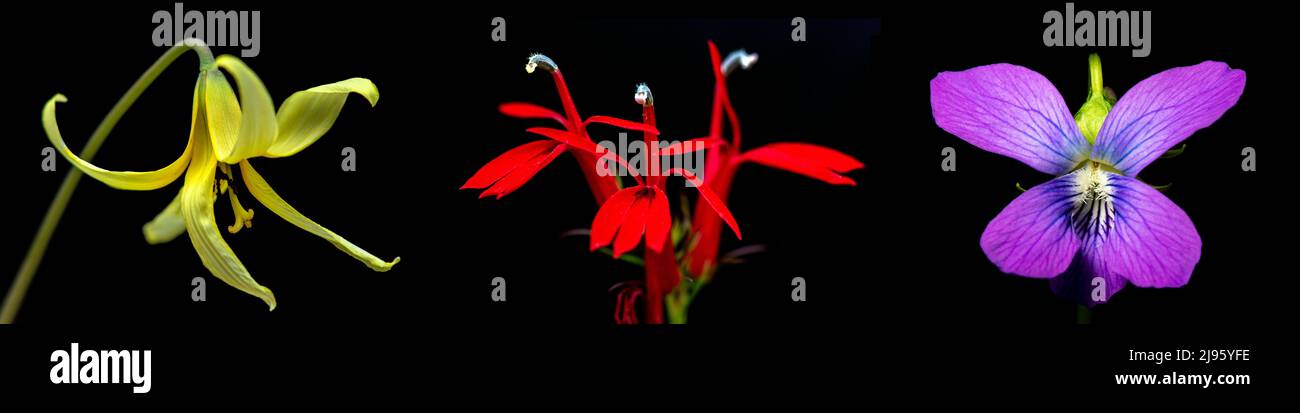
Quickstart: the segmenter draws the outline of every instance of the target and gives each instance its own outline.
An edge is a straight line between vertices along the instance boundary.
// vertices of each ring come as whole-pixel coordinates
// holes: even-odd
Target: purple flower
[[[1200,257],[1201,240],[1188,214],[1157,190],[1135,178],[1142,169],[1197,130],[1209,126],[1237,102],[1245,87],[1245,72],[1214,61],[1167,70],[1140,82],[1113,105],[1102,97],[1100,61],[1092,57],[1092,87],[1088,103],[1073,118],[1060,94],[1044,76],[1021,66],[998,64],[939,74],[930,83],[933,116],[939,127],[982,149],[1010,157],[1057,177],[1018,196],[990,222],[979,241],[984,253],[1001,271],[1031,278],[1047,278],[1057,294],[1088,305],[1104,302],[1129,282],[1139,287],[1179,287],[1185,285]]]

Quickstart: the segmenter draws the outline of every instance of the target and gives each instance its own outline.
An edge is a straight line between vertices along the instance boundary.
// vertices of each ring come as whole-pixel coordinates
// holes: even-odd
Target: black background
[[[268,397],[333,389],[413,395],[455,376],[457,386],[546,385],[552,374],[570,374],[607,387],[640,380],[665,385],[726,379],[768,385],[794,381],[827,389],[882,387],[1034,387],[1107,386],[1115,373],[1209,372],[1254,374],[1255,388],[1281,384],[1291,309],[1287,200],[1291,82],[1278,17],[1247,8],[1215,9],[1075,3],[1080,10],[1154,9],[1152,55],[1133,59],[1128,48],[1046,48],[1041,43],[1043,13],[1064,3],[975,9],[932,8],[761,13],[722,9],[712,18],[592,18],[510,10],[446,15],[430,6],[377,6],[368,10],[185,3],[187,10],[262,9],[261,56],[246,59],[278,101],[298,90],[355,76],[373,79],[382,95],[375,109],[352,97],[331,132],[309,149],[289,158],[253,160],[277,191],[306,215],[382,258],[403,257],[389,273],[374,273],[319,239],[284,222],[246,196],[244,204],[258,210],[253,228],[225,238],[257,280],[277,293],[276,311],[208,275],[185,237],[159,247],[145,244],[139,228],[171,200],[180,184],[153,192],[126,192],[84,178],[60,225],[15,326],[0,327],[4,381],[55,393],[131,397],[126,386],[49,386],[47,354],[78,340],[84,349],[153,348],[155,397],[211,395],[234,383]],[[1120,93],[1161,70],[1215,59],[1246,71],[1249,85],[1239,103],[1214,125],[1193,135],[1183,156],[1155,162],[1141,177],[1154,184],[1175,183],[1166,194],[1189,213],[1204,241],[1203,256],[1187,287],[1161,290],[1127,288],[1092,313],[1092,325],[1075,325],[1076,306],[1051,295],[1046,282],[1002,274],[982,255],[977,239],[988,222],[1025,187],[1050,179],[1011,159],[980,151],[936,127],[930,114],[928,82],[937,72],[1006,61],[1036,70],[1056,84],[1071,109],[1080,106],[1087,91],[1086,55],[1095,51],[1102,56],[1106,83]],[[456,189],[481,166],[505,150],[531,140],[522,130],[540,123],[510,119],[495,112],[500,102],[525,101],[560,109],[551,79],[521,70],[528,54],[542,51],[559,62],[582,114],[638,118],[633,85],[647,81],[654,90],[660,130],[668,137],[691,138],[706,133],[713,80],[708,67],[708,38],[726,52],[742,47],[761,56],[753,70],[734,73],[728,82],[749,149],[773,141],[803,141],[833,147],[865,161],[854,188],[836,187],[756,165],[741,169],[729,203],[747,238],[724,237],[721,251],[761,243],[768,251],[724,270],[696,301],[688,327],[613,327],[613,283],[639,277],[638,268],[587,252],[585,239],[559,237],[565,230],[588,227],[596,207],[569,155],[556,160],[520,190],[498,201]],[[58,173],[41,172],[39,110],[54,92],[70,97],[59,109],[60,127],[75,151],[120,94],[162,52],[148,41],[152,11],[174,7],[167,2],[129,7],[54,7],[32,12],[34,21],[57,22],[58,30],[15,31],[4,114],[8,147],[4,262],[16,269],[69,164],[60,157]],[[94,161],[114,170],[150,170],[170,162],[184,147],[196,58],[179,59],[130,110]],[[1174,350],[1180,348],[1249,348],[1254,360],[1228,364],[1155,366],[1125,361],[1127,350]],[[1262,162],[1258,173],[1240,172],[1241,147],[1256,147]],[[808,16],[808,42],[791,43],[789,17]],[[347,145],[358,151],[358,171],[340,172],[340,150]],[[809,301],[790,302],[790,279],[808,279]],[[508,279],[508,302],[490,302],[491,278]],[[190,279],[207,278],[207,302],[190,302]],[[958,172],[941,172],[941,148],[957,148]],[[506,17],[508,42],[492,43],[490,19]],[[227,202],[219,199],[216,218],[223,227],[231,220]]]

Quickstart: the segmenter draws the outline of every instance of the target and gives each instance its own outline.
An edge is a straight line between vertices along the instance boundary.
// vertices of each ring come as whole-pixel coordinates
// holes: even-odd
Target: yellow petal
[[[42,115],[42,124],[49,140],[69,162],[89,176],[112,187],[125,190],[152,190],[160,188],[174,181],[183,174],[190,159],[195,134],[197,133],[197,113],[199,92],[204,80],[200,78],[196,84],[193,102],[191,136],[186,148],[179,158],[161,169],[149,172],[111,171],[96,166],[80,158],[67,147],[59,130],[55,113],[57,103],[67,102],[66,97],[58,93],[45,104]]]
[[[190,239],[204,266],[217,278],[238,289],[262,299],[274,310],[277,303],[272,292],[255,281],[221,236],[216,224],[213,206],[217,195],[214,188],[217,160],[207,139],[198,138],[194,144],[194,159],[187,172],[181,194],[181,213]]]
[[[169,242],[185,232],[185,221],[181,214],[181,196],[179,193],[163,211],[158,214],[154,219],[143,226],[143,232],[148,243],[154,245]]]
[[[320,86],[296,93],[283,102],[276,115],[278,124],[277,135],[274,142],[267,151],[266,157],[282,157],[292,155],[308,147],[329,130],[339,115],[349,93],[357,93],[366,98],[373,107],[380,97],[377,88],[370,80],[362,78],[354,78]]]
[[[204,96],[204,102],[207,130],[211,140],[211,146],[216,155],[232,153],[237,142],[243,114],[233,88],[219,70],[209,70],[204,72],[206,82]]]
[[[213,144],[217,157],[221,162],[233,164],[247,158],[262,155],[274,140],[276,135],[276,122],[273,104],[269,93],[261,81],[251,69],[235,56],[223,55],[216,59],[216,65],[230,73],[239,89],[239,99],[235,99],[234,91],[221,73],[216,70],[208,71],[209,85],[206,94]]]
[[[254,169],[248,161],[240,162],[241,174],[248,190],[253,196],[271,211],[297,227],[325,239],[333,244],[339,249],[364,263],[372,269],[381,272],[387,271],[401,260],[399,256],[389,263],[382,260],[351,243],[342,237],[310,220],[284,201]]]

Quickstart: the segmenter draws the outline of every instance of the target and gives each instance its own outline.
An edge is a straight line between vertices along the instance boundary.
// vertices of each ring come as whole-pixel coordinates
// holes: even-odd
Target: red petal
[[[637,187],[638,191],[636,199],[632,205],[628,210],[622,225],[614,242],[613,254],[616,259],[623,254],[633,249],[639,244],[643,234],[645,234],[647,213],[652,199],[641,195],[645,187]]]
[[[515,191],[533,177],[541,169],[553,161],[556,157],[567,149],[566,145],[551,143],[555,146],[548,152],[544,152],[525,161],[494,184],[480,195],[480,198],[494,195],[498,199]]]
[[[754,162],[775,168],[784,170],[836,185],[857,185],[853,180],[837,173],[861,168],[862,164],[856,160],[841,153],[822,147],[803,144],[772,144],[749,151],[741,156],[742,160]]]
[[[537,134],[557,141],[573,147],[580,150],[594,154],[596,150],[596,145],[579,135],[564,130],[542,127],[534,127],[526,130],[526,132]]]
[[[731,228],[736,235],[738,239],[743,239],[737,223],[729,210],[723,201],[697,177],[686,169],[676,168],[669,172],[675,174],[679,174],[692,183],[699,192],[701,197]]]
[[[522,145],[507,151],[479,169],[460,189],[478,189],[487,187],[508,174],[523,162],[552,149],[555,145],[554,141],[540,140]]]
[[[635,122],[607,116],[596,115],[588,118],[585,122],[585,124],[597,123],[605,124],[625,129],[636,131],[646,132],[655,134],[659,134],[658,130],[654,127],[643,123]]]
[[[708,44],[712,66],[715,76],[715,82],[722,83],[726,80],[721,70],[721,61],[720,54],[716,46],[712,40],[708,40]]]
[[[635,199],[637,192],[642,187],[631,187],[622,190],[611,196],[600,208],[592,223],[590,241],[590,249],[594,250],[610,244],[616,232],[623,222],[629,208]]]
[[[541,106],[530,103],[522,102],[508,102],[500,105],[499,109],[501,113],[507,116],[523,119],[551,119],[563,124],[567,121],[563,116],[556,112]]]
[[[801,158],[808,162],[823,165],[835,172],[844,173],[863,168],[863,163],[852,157],[836,150],[819,145],[795,142],[779,142],[763,146],[780,151],[796,158]]]
[[[649,248],[657,252],[662,251],[666,243],[671,227],[671,219],[670,206],[664,191],[658,188],[654,188],[655,197],[651,202],[646,227],[646,241]]]
[[[708,55],[714,71],[714,104],[708,118],[708,133],[716,138],[722,138],[723,130],[723,108],[727,109],[727,113],[732,125],[732,141],[739,144],[741,139],[737,139],[740,134],[740,123],[736,117],[736,110],[731,107],[731,98],[727,93],[727,75],[723,75],[723,64],[722,57],[718,51],[718,45],[714,44],[714,40],[708,40]]]
[[[726,142],[716,137],[702,137],[680,142],[680,144],[672,144],[658,151],[661,156],[667,156],[676,155],[680,153],[691,153],[723,145]],[[682,150],[689,145],[689,150]]]

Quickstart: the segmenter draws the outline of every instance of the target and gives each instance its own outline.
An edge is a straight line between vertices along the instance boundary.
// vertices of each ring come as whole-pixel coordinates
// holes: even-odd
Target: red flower
[[[672,208],[665,192],[667,175],[683,176],[700,193],[692,221],[693,247],[689,252],[690,275],[698,277],[708,272],[715,261],[724,221],[740,239],[740,230],[725,201],[735,172],[742,163],[751,162],[785,170],[837,185],[855,185],[853,180],[842,175],[864,167],[860,161],[832,149],[804,143],[775,143],[742,153],[739,120],[728,96],[724,76],[738,66],[748,67],[757,58],[742,51],[732,54],[723,62],[713,42],[709,42],[715,86],[709,136],[658,149],[653,98],[647,86],[639,86],[635,100],[643,106],[644,124],[602,116],[581,119],[560,72],[551,59],[541,55],[532,55],[526,68],[530,73],[539,66],[552,73],[563,107],[563,114],[529,103],[514,102],[502,104],[499,109],[504,115],[525,119],[547,119],[560,123],[564,128],[534,127],[526,131],[546,138],[515,147],[485,165],[461,187],[484,189],[480,197],[493,196],[499,198],[516,190],[563,152],[573,152],[600,207],[592,222],[590,244],[592,250],[612,245],[612,256],[620,257],[645,242],[645,278],[643,284],[625,283],[617,295],[615,321],[621,323],[663,323],[665,297],[680,283],[683,273],[677,261],[677,249],[671,236],[673,223]],[[628,161],[594,144],[586,130],[593,122],[641,132],[651,153],[647,162],[650,174],[628,167]],[[706,149],[705,176],[711,180],[706,183],[691,171],[682,168],[660,171],[660,157]],[[636,185],[619,190],[619,176],[598,172],[616,162],[631,173]],[[724,114],[730,125],[731,141],[722,140]],[[637,300],[644,302],[644,318],[637,318]]]
[[[614,176],[603,176],[596,171],[595,145],[586,132],[586,127],[595,122],[631,130],[658,133],[654,129],[643,124],[605,116],[593,116],[584,120],[580,117],[563,77],[555,63],[548,57],[539,54],[530,56],[526,69],[531,74],[538,66],[551,73],[566,115],[530,103],[512,102],[500,105],[499,110],[507,116],[524,119],[549,119],[561,123],[565,130],[537,127],[526,130],[551,139],[553,141],[536,141],[511,149],[483,167],[459,189],[486,189],[479,197],[494,196],[498,199],[516,190],[562,153],[574,148],[573,153],[598,203],[602,203],[616,192],[618,186]]]
[[[714,43],[710,40],[708,44],[715,81],[714,101],[710,125],[710,138],[722,140],[723,124],[723,114],[727,117],[731,131],[731,141],[709,151],[706,157],[706,175],[709,179],[708,184],[716,195],[716,202],[726,202],[736,170],[744,163],[751,162],[795,173],[835,185],[856,185],[854,181],[842,174],[863,168],[863,164],[854,158],[833,149],[811,144],[786,142],[769,144],[744,153],[740,151],[741,139],[739,119],[731,103],[726,86],[726,75],[737,67],[748,67],[758,58],[741,50],[733,53],[723,62]],[[721,234],[721,223],[706,203],[700,203],[695,210],[692,222],[692,234],[698,241],[687,257],[690,273],[699,276],[711,270],[716,263]]]
[[[642,238],[646,240],[645,269],[646,322],[653,324],[663,323],[663,298],[681,281],[681,273],[670,234],[672,225],[671,208],[664,190],[666,176],[676,174],[684,177],[700,191],[700,195],[719,217],[727,222],[739,239],[740,231],[732,215],[723,202],[691,172],[679,167],[661,172],[658,157],[688,150],[700,150],[706,146],[677,146],[670,150],[652,152],[648,164],[651,173],[643,181],[635,170],[627,167],[639,184],[617,192],[602,205],[592,223],[590,246],[592,251],[613,243],[613,254],[616,258],[638,246]],[[644,123],[652,128],[656,125],[653,98],[647,85],[639,85],[636,100],[643,105]],[[657,132],[647,130],[643,135],[647,148],[657,148]],[[626,166],[626,161],[611,153],[606,155]],[[626,312],[626,307],[615,311]]]

